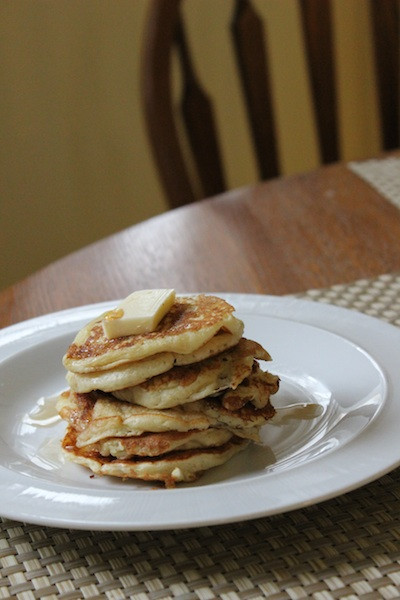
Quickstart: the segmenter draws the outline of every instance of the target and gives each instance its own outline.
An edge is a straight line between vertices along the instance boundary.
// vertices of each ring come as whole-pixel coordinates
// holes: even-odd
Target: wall
[[[148,0],[2,0],[0,7],[0,77],[2,92],[0,111],[1,134],[0,155],[0,228],[1,250],[0,289],[63,255],[100,238],[166,210],[166,205],[152,161],[141,116],[139,80],[140,50]],[[268,48],[272,61],[271,65],[280,135],[279,144],[285,173],[309,170],[318,165],[297,9],[295,0],[256,0],[257,9],[267,20]],[[256,177],[238,92],[235,86],[227,33],[223,33],[232,5],[231,0],[186,0],[185,13],[198,58],[196,63],[201,79],[209,79],[217,104],[217,115],[221,125],[223,147],[228,157],[228,182],[233,188],[253,181]],[[333,0],[338,49],[343,158],[362,158],[379,152],[379,138],[373,75],[370,64],[371,51],[367,0]],[[288,84],[297,88],[295,96],[287,94]]]

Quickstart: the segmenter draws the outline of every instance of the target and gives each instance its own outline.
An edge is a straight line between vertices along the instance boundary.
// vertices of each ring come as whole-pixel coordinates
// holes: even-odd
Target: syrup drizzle
[[[323,405],[316,403],[296,403],[281,407],[275,407],[276,413],[271,420],[271,424],[282,424],[292,419],[311,420],[321,415],[323,411]]]
[[[56,408],[57,396],[52,396],[48,397],[40,397],[33,410],[24,416],[24,423],[38,427],[49,427],[61,421],[61,418],[58,413]]]

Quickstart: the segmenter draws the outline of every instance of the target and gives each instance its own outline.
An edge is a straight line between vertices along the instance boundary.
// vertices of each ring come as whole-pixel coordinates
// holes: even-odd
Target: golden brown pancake
[[[60,416],[74,427],[77,434],[76,443],[79,448],[112,437],[132,437],[139,436],[145,433],[170,432],[186,432],[196,430],[205,430],[211,428],[221,428],[230,431],[240,437],[258,440],[258,429],[274,416],[275,411],[269,402],[263,409],[256,409],[251,403],[236,411],[229,411],[223,407],[220,398],[209,398],[169,409],[151,409],[117,400],[106,394],[97,394],[93,392],[85,394],[79,394],[69,391],[63,393],[58,400],[57,407]]]
[[[275,394],[278,390],[280,381],[278,376],[272,374],[267,371],[263,372],[259,365],[256,361],[254,361],[251,375],[241,382],[241,385],[234,389],[228,389],[221,397],[221,403],[224,408],[231,411],[239,410],[250,402],[255,408],[260,409],[265,407],[268,403],[271,395]]]
[[[150,408],[157,408],[162,409],[182,405],[220,392],[229,388],[235,390],[242,381],[252,373],[255,358],[269,360],[269,355],[260,345],[243,337],[237,345],[222,353],[194,364],[175,367],[160,375],[154,377],[137,386],[116,391],[112,393],[118,399]]]
[[[244,325],[242,321],[233,317],[229,321],[229,330],[223,327],[217,331],[217,332],[210,340],[193,352],[188,354],[180,354],[174,353],[174,365],[179,366],[186,365],[195,363],[220,353],[232,347],[238,343],[243,335]]]
[[[224,300],[213,296],[198,295],[198,296],[177,297],[173,305],[154,331],[147,333],[126,336],[109,340],[104,334],[101,322],[104,315],[88,324],[79,332],[63,358],[63,363],[67,370],[78,373],[82,373],[112,368],[124,363],[136,361],[164,352],[169,352],[188,355],[192,353],[208,342],[221,329],[229,331],[237,327],[237,319],[232,315],[234,308]]]
[[[72,461],[89,468],[94,474],[113,476],[124,479],[138,479],[148,481],[163,481],[166,487],[174,487],[177,482],[191,482],[198,478],[203,472],[226,462],[247,445],[249,441],[234,437],[224,444],[208,448],[202,448],[170,452],[159,457],[138,457],[127,459],[120,459],[102,456],[98,453],[77,448],[75,441],[75,430],[69,426],[62,442],[62,448],[68,458]]]
[[[98,389],[107,392],[138,385],[151,378],[167,371],[175,365],[187,365],[211,357],[232,347],[238,343],[243,333],[243,323],[237,319],[230,322],[232,331],[221,329],[205,344],[191,354],[186,355],[169,352],[164,352],[136,361],[124,363],[115,367],[84,373],[67,372],[66,378],[71,388],[75,391],[83,393]]]
[[[166,410],[150,409],[117,400],[110,395],[93,393],[77,394],[71,391],[67,391],[62,394],[58,400],[57,407],[60,416],[71,424],[77,430],[77,445],[81,447],[111,437],[125,437],[138,436],[148,432],[168,432],[172,431],[185,432],[192,430],[205,430],[214,425],[215,421],[195,410],[188,411],[181,407]]]
[[[174,366],[174,354],[169,352],[164,352],[133,362],[124,363],[110,369],[83,373],[75,373],[68,370],[66,378],[72,390],[82,393],[98,390],[109,392],[142,383],[148,379],[167,371]]]
[[[232,438],[233,434],[227,430],[212,428],[204,430],[192,430],[185,432],[179,432],[171,431],[156,433],[145,433],[139,436],[125,437],[110,437],[82,447],[85,452],[95,452],[105,457],[110,456],[121,459],[128,459],[137,456],[146,457],[153,457],[162,455],[177,450],[186,450],[220,446],[228,441]]]
[[[273,418],[275,414],[275,410],[269,400],[265,406],[259,409],[255,408],[253,404],[249,403],[238,409],[234,410],[229,410],[223,407],[221,399],[208,397],[208,398],[194,402],[191,406],[191,411],[196,411],[208,417],[211,421],[215,421],[219,427],[225,427],[239,435],[241,431],[245,436],[247,430],[253,428],[260,428]]]

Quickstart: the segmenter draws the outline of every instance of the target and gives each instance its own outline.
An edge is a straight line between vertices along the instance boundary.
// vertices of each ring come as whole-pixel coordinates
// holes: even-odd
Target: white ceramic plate
[[[400,329],[356,312],[309,301],[253,295],[223,294],[235,306],[237,315],[245,321],[245,336],[257,340],[269,350],[273,358],[267,368],[281,376],[281,388],[273,402],[279,407],[295,402],[320,402],[324,414],[310,420],[293,420],[279,427],[268,424],[263,430],[263,446],[251,446],[222,467],[213,469],[194,484],[166,490],[139,482],[123,482],[110,478],[91,477],[87,469],[62,460],[58,446],[66,426],[62,421],[42,428],[32,424],[43,398],[54,395],[66,387],[61,358],[78,329],[95,316],[117,303],[98,304],[60,312],[30,320],[2,330],[0,334],[0,512],[2,516],[26,522],[61,527],[100,530],[135,530],[181,528],[224,523],[270,515],[299,508],[345,493],[377,478],[400,464],[398,425],[400,421],[400,377],[398,365]]]

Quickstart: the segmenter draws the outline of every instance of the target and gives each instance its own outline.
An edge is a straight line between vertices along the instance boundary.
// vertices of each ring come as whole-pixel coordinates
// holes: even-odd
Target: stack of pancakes
[[[278,377],[262,370],[257,360],[270,360],[270,356],[258,343],[243,338],[243,322],[233,315],[234,308],[222,299],[212,296],[177,296],[174,303],[153,332],[108,339],[101,326],[106,313],[91,322],[79,332],[63,358],[69,389],[60,395],[57,406],[59,413],[69,424],[62,445],[63,449],[72,461],[88,467],[95,473],[125,478],[160,481],[170,488],[177,482],[194,480],[204,471],[225,462],[248,444],[250,440],[259,441],[259,429],[276,413],[268,398],[280,387]]]

